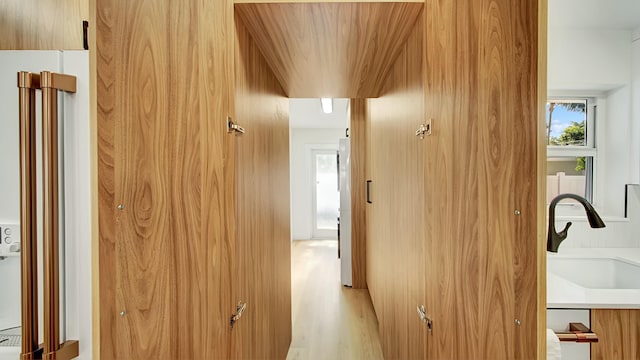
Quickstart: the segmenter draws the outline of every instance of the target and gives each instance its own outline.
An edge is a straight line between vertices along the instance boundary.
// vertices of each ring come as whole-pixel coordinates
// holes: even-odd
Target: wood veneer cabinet
[[[379,98],[369,100],[369,175],[372,203],[367,205],[367,283],[380,324],[382,348],[386,358],[483,359],[543,359],[546,355],[544,314],[546,305],[544,235],[544,153],[542,124],[545,69],[545,24],[546,1],[425,1],[424,20],[417,23],[424,31],[412,34],[389,73]],[[415,308],[423,304],[432,323],[431,331],[421,321]],[[431,119],[431,133],[420,140],[415,135],[416,130]]]
[[[591,309],[591,330],[598,335],[599,342],[591,344],[591,360],[640,360],[640,309]]]
[[[83,49],[83,20],[89,20],[89,0],[67,0],[63,1],[51,0],[1,0],[0,6],[0,49],[5,50],[72,50]]]
[[[505,359],[543,357],[544,325],[544,280],[534,270],[545,271],[540,223],[544,222],[542,142],[540,99],[545,99],[544,32],[546,0],[483,0],[425,1],[418,4],[396,4],[393,11],[365,4],[336,7],[308,5],[326,21],[309,22],[309,12],[296,17],[299,4],[282,6],[293,14],[281,21],[280,13],[253,11],[266,5],[243,4],[245,23],[286,95],[372,97],[372,123],[367,122],[368,178],[372,180],[372,203],[367,209],[367,280],[380,322],[380,332],[387,357],[478,358]],[[99,340],[94,344],[101,358],[233,358],[235,342],[228,323],[237,301],[257,301],[238,297],[241,285],[251,294],[267,294],[271,286],[256,287],[238,282],[237,206],[236,189],[236,171],[259,171],[235,167],[238,142],[225,131],[224,120],[235,112],[234,0],[196,1],[142,0],[40,1],[11,0],[1,4],[3,48],[80,48],[81,35],[76,20],[87,17],[89,4],[95,5],[94,35],[97,100],[97,181],[99,209]],[[272,43],[277,26],[271,26],[271,37],[259,37],[260,24],[293,25],[318,25],[303,34],[321,35],[317,39]],[[313,64],[328,53],[334,81],[301,81],[294,64]],[[260,349],[281,357],[287,340],[287,327],[273,329],[269,319],[261,318],[260,327],[281,334],[281,342],[272,348],[258,343],[243,354],[256,355]],[[341,39],[342,34],[376,35],[343,40],[342,52],[306,51],[309,43],[332,47],[322,31]],[[433,134],[420,143],[412,134],[426,118],[433,118]],[[423,302],[435,323],[429,334],[414,310]],[[247,89],[267,89],[280,96],[273,76],[262,73],[262,85],[248,84]],[[381,20],[383,32],[363,34],[348,29],[357,18],[364,28],[378,30],[372,18]],[[272,263],[278,275],[273,288],[286,289],[285,267]],[[28,35],[30,21],[42,12],[47,15],[34,36]],[[284,43],[297,45],[292,59],[267,50],[288,51]],[[31,15],[20,17],[16,4],[31,4]],[[287,234],[282,220],[273,226],[273,234]],[[277,313],[286,311],[286,302],[269,303]],[[251,143],[243,156],[263,149],[259,143]],[[245,223],[247,237],[257,233],[258,226]],[[322,70],[312,67],[304,72],[317,79]],[[263,60],[244,69],[265,68]],[[285,39],[304,32],[284,31]],[[247,263],[258,253],[245,253]],[[367,57],[344,56],[354,51]],[[284,130],[278,126],[274,136],[280,137]],[[51,12],[43,5],[56,3]],[[286,149],[273,145],[279,155]],[[399,234],[388,231],[398,225]],[[339,94],[324,90],[341,89]]]
[[[99,235],[99,345],[100,359],[224,359],[233,357],[232,335],[229,320],[236,307],[235,177],[233,136],[226,132],[226,118],[233,114],[234,77],[233,72],[233,0],[197,1],[96,0],[96,23],[92,28],[96,33]]]

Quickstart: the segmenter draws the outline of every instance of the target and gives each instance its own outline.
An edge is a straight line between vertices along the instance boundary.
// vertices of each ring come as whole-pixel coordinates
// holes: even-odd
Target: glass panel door
[[[314,187],[313,191],[314,199],[313,214],[314,226],[313,237],[319,239],[337,239],[337,223],[339,215],[339,206],[340,202],[338,184],[338,166],[337,151],[331,150],[316,150],[312,152],[313,160],[313,181]]]

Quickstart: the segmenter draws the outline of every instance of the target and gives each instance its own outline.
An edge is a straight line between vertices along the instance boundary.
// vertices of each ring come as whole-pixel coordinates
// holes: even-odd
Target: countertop
[[[640,289],[591,289],[583,287],[549,272],[547,274],[547,308],[575,308],[584,309],[597,308],[640,309]],[[640,266],[640,248],[568,248],[564,249],[561,247],[558,254],[547,253],[548,258],[553,256],[560,257],[574,257],[615,258],[636,264]]]

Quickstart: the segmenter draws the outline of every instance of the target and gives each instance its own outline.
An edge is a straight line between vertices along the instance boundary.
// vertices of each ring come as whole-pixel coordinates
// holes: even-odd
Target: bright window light
[[[321,104],[322,110],[325,114],[329,114],[332,113],[333,109],[333,99],[331,98],[321,98]]]

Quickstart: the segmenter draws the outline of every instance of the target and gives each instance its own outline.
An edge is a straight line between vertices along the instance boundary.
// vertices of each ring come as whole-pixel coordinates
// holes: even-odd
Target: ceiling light
[[[332,113],[333,109],[333,99],[331,98],[321,98],[320,100],[323,113],[328,114]]]

